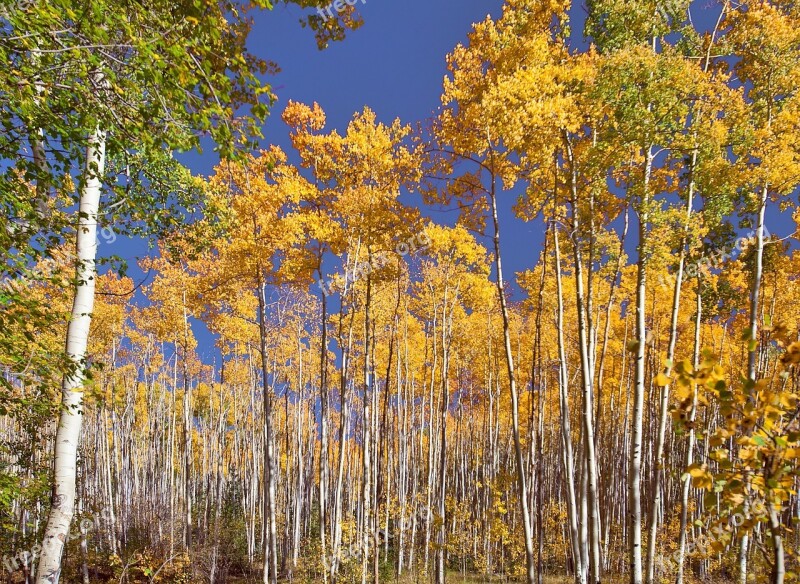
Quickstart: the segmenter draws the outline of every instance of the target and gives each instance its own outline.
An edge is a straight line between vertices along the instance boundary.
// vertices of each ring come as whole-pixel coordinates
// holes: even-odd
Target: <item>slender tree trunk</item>
[[[688,530],[688,507],[691,488],[691,477],[687,474],[683,480],[681,496],[680,529],[679,535],[676,584],[684,584],[684,568]],[[694,364],[695,370],[699,365],[702,316],[702,281],[699,274],[697,279],[694,345]],[[684,468],[688,468],[693,462],[695,438],[694,422],[696,418],[697,400],[697,385],[693,387],[692,409],[690,415],[690,426],[684,463]]]
[[[535,468],[536,474],[536,490],[535,495],[536,515],[537,547],[537,584],[543,584],[544,572],[544,533],[543,502],[544,480],[544,408],[546,393],[547,377],[543,363],[542,334],[542,318],[545,287],[548,263],[548,239],[545,235],[541,274],[537,303],[535,327],[534,353],[532,359],[531,414],[530,424],[534,423],[533,392],[535,391],[538,399],[536,400],[537,430],[535,438],[536,458]]]
[[[87,539],[88,529],[81,519],[79,527],[80,531],[81,572],[82,584],[89,584],[88,553],[88,543]],[[81,482],[82,486],[79,503],[79,517],[84,513],[84,501],[86,498],[86,493],[85,476],[82,476]],[[26,569],[26,581],[30,580],[29,579]]]
[[[192,497],[192,483],[191,476],[193,455],[192,450],[192,428],[193,418],[192,413],[191,390],[188,374],[188,317],[186,307],[186,295],[184,290],[182,298],[184,337],[183,342],[182,369],[184,423],[183,430],[184,452],[184,496],[185,528],[184,541],[187,553],[191,554],[192,546],[193,524]]]
[[[319,514],[321,550],[323,569],[323,583],[327,584],[330,567],[327,549],[327,510],[326,503],[328,496],[329,470],[328,443],[328,417],[329,401],[327,385],[328,352],[327,331],[327,294],[324,289],[321,294],[321,305],[320,328],[321,332],[320,351],[320,378],[319,382],[320,412],[320,423],[321,429],[320,436],[319,481]],[[320,260],[319,275],[321,281],[322,275],[321,261]]]
[[[331,527],[333,531],[333,540],[331,566],[331,580],[335,581],[338,568],[342,534],[343,503],[342,499],[347,448],[346,442],[348,425],[349,424],[347,394],[349,359],[352,349],[354,313],[351,313],[348,327],[347,340],[342,352],[342,362],[340,382],[340,409],[339,440],[339,451],[337,463],[337,474],[331,522]],[[339,326],[339,346],[343,344],[342,318],[340,315]]]
[[[783,584],[785,577],[785,556],[782,533],[783,529],[778,514],[778,512],[773,504],[767,502],[771,538],[773,545],[774,562],[772,567],[771,580],[771,584]]]
[[[428,433],[427,468],[426,513],[424,569],[427,574],[429,567],[430,544],[432,536],[433,515],[432,511],[435,474],[434,448],[435,444],[434,435],[434,404],[435,376],[438,365],[438,352],[437,321],[438,313],[434,303],[431,339],[433,358],[430,374],[431,378],[428,396],[428,422],[430,429]],[[423,403],[423,417],[426,410]]]
[[[363,376],[364,382],[363,401],[362,436],[362,487],[361,502],[362,506],[361,561],[361,584],[367,584],[367,570],[370,554],[372,536],[371,521],[371,475],[372,471],[371,466],[371,429],[372,425],[371,396],[372,389],[371,370],[370,316],[371,288],[371,276],[367,274],[366,287],[364,337],[364,353]]]
[[[526,563],[526,583],[534,584],[536,580],[535,573],[535,558],[533,546],[533,538],[527,481],[520,437],[519,400],[514,359],[511,341],[510,327],[500,249],[500,235],[496,196],[496,177],[492,175],[492,182],[489,194],[494,231],[493,243],[498,292],[503,323],[504,340],[507,371],[509,379],[512,407],[511,415],[512,419],[512,431],[517,471],[517,478],[522,517]]]
[[[655,561],[659,513],[663,504],[662,498],[664,471],[664,453],[669,413],[669,403],[670,385],[666,384],[661,388],[659,420],[654,463],[655,467],[655,479],[653,489],[653,497],[648,532],[647,565],[647,584],[655,584]],[[689,166],[689,179],[686,208],[686,215],[681,243],[677,272],[674,284],[667,356],[667,362],[664,373],[668,378],[671,374],[677,339],[678,320],[680,311],[681,293],[685,264],[687,239],[692,213],[694,190],[694,170],[697,158],[696,148],[692,154]]]
[[[263,385],[262,389],[263,393],[264,455],[263,480],[264,492],[263,514],[264,532],[264,557],[263,580],[264,584],[277,584],[277,537],[275,476],[274,459],[275,455],[272,425],[272,405],[267,358],[267,341],[268,335],[266,317],[266,292],[260,267],[257,267],[257,278],[259,310],[259,336]]]
[[[559,397],[561,420],[561,431],[563,451],[563,461],[565,476],[565,485],[567,492],[567,508],[575,573],[575,579],[578,584],[585,584],[585,571],[582,562],[582,553],[580,543],[577,499],[575,489],[574,467],[575,468],[570,417],[568,377],[568,364],[565,351],[564,330],[564,307],[560,247],[558,229],[554,223],[553,232],[556,268],[557,303],[558,302],[557,316],[559,368]]]
[[[755,380],[758,373],[757,363],[759,330],[758,329],[760,308],[759,304],[763,274],[764,231],[766,207],[769,188],[765,185],[762,190],[757,218],[756,239],[755,262],[750,300],[749,323],[749,336],[751,343],[748,352],[748,379]]]
[[[63,550],[75,509],[77,459],[83,416],[83,388],[86,372],[86,352],[95,296],[97,240],[97,225],[103,176],[105,165],[105,133],[97,129],[89,137],[80,199],[78,225],[76,236],[76,265],[74,298],[66,338],[66,353],[72,369],[64,375],[62,386],[62,407],[55,441],[54,460],[54,481],[49,518],[45,529],[36,580],[37,584],[55,584],[59,582]]]
[[[448,319],[448,291],[445,287],[442,311],[442,380],[440,412],[440,442],[438,488],[439,486],[438,501],[438,515],[441,522],[437,539],[437,548],[435,572],[435,584],[444,584],[446,575],[445,568],[447,534],[445,517],[446,507],[446,493],[447,473],[446,460],[447,436],[446,432],[449,400],[449,342]],[[452,327],[452,313],[449,322]]]
[[[591,312],[586,308],[583,278],[583,261],[580,237],[580,210],[578,206],[577,170],[571,143],[569,137],[565,135],[565,140],[567,155],[569,161],[571,206],[573,214],[573,247],[575,262],[576,303],[578,322],[578,331],[583,393],[583,436],[585,461],[589,548],[589,577],[591,582],[599,584],[601,577],[600,531],[597,479],[597,463],[595,450],[594,417],[594,377],[593,356],[590,352],[590,342],[588,338],[592,332],[588,320]],[[589,270],[592,270],[590,261]]]
[[[398,349],[398,357],[396,365],[397,387],[397,407],[401,408],[398,448],[399,478],[397,485],[397,498],[399,502],[399,517],[397,533],[397,578],[401,577],[404,570],[404,565],[407,524],[407,513],[408,475],[412,462],[409,458],[413,456],[413,442],[409,433],[409,392],[410,384],[407,374],[403,380],[400,353]],[[402,353],[406,367],[408,367],[409,359],[408,326],[408,311],[406,310],[403,317],[403,348]]]
[[[763,273],[764,230],[766,209],[768,194],[768,185],[765,184],[762,190],[757,218],[756,248],[752,287],[750,301],[749,328],[748,367],[747,371],[748,379],[755,381],[758,374],[757,360],[759,332],[758,328],[759,314],[759,303]],[[738,576],[739,584],[746,584],[748,571],[747,560],[749,545],[749,534],[745,531],[740,540],[738,567],[739,571]],[[746,495],[744,507],[745,516],[749,519],[749,502]],[[747,489],[750,477],[746,475],[745,480]]]
[[[647,147],[645,154],[645,165],[639,213],[639,236],[636,287],[636,334],[634,392],[630,460],[628,483],[629,508],[628,513],[630,556],[630,584],[642,584],[642,519],[641,496],[643,433],[643,420],[645,385],[645,367],[647,334],[646,321],[646,289],[648,258],[649,254],[647,232],[648,228],[650,199],[649,194],[649,182],[652,165],[652,147]]]

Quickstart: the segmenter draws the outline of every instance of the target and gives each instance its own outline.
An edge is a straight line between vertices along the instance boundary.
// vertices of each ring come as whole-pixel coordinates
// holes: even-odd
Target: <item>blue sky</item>
[[[354,113],[368,104],[383,120],[399,119],[410,122],[428,117],[438,108],[445,67],[445,57],[457,43],[465,41],[472,23],[484,19],[488,15],[499,16],[502,4],[501,0],[368,0],[358,6],[365,22],[364,26],[350,33],[345,41],[333,43],[323,51],[318,51],[311,32],[297,24],[302,12],[295,6],[278,6],[271,12],[257,14],[250,40],[250,48],[254,53],[277,62],[282,70],[272,81],[280,100],[276,107],[279,112],[289,99],[305,102],[317,101],[327,113],[331,127],[343,128]],[[281,143],[287,132],[276,115],[266,124],[267,140]]]

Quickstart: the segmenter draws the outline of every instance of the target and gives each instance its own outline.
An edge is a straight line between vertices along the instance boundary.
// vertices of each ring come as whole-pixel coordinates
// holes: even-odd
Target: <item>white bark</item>
[[[367,569],[371,547],[371,522],[372,518],[371,499],[371,440],[372,414],[370,401],[372,389],[371,365],[370,322],[371,278],[367,275],[366,283],[364,353],[364,361],[363,365],[364,381],[362,435],[362,459],[363,477],[361,498],[363,518],[361,538],[361,584],[367,584]]]
[[[628,480],[630,556],[630,584],[642,584],[643,579],[642,560],[642,543],[641,478],[643,439],[643,419],[645,384],[645,363],[647,334],[645,317],[646,295],[646,274],[648,261],[647,236],[647,226],[649,215],[649,182],[652,165],[652,148],[647,147],[642,196],[640,203],[639,216],[639,255],[637,263],[635,336],[636,340],[634,397],[632,425],[630,465]]]
[[[556,277],[558,308],[557,315],[559,370],[559,398],[561,421],[561,429],[563,452],[562,460],[564,465],[570,535],[576,580],[577,584],[582,584],[586,582],[578,531],[578,509],[576,500],[574,470],[574,458],[572,444],[568,388],[568,363],[565,352],[564,327],[564,309],[559,238],[557,229],[554,225],[553,230],[556,266]]]
[[[442,390],[440,408],[440,446],[438,488],[438,508],[437,512],[441,521],[437,538],[437,549],[435,571],[435,584],[444,584],[446,576],[446,554],[447,534],[445,521],[446,503],[447,469],[446,463],[447,437],[446,433],[449,399],[449,347],[451,334],[452,324],[452,309],[448,320],[448,288],[445,287],[442,315],[442,381]]]
[[[681,498],[681,507],[676,584],[684,584],[684,568],[688,530],[688,507],[691,488],[691,478],[687,473],[683,479]],[[696,418],[697,400],[697,387],[695,384],[693,388],[692,409],[690,415],[690,425],[684,465],[686,469],[693,464],[693,456],[695,444],[695,436],[694,423]],[[700,347],[702,306],[701,281],[699,276],[697,280],[695,333],[694,346],[694,368],[698,368]]]
[[[326,537],[328,526],[327,522],[328,518],[327,501],[329,494],[329,477],[328,432],[329,402],[327,380],[327,371],[328,367],[327,356],[328,352],[327,331],[327,298],[324,292],[321,296],[321,309],[320,328],[321,332],[320,355],[320,371],[319,392],[321,412],[320,417],[321,434],[320,439],[319,478],[319,514],[321,551],[323,566],[323,580],[324,584],[328,583],[329,567],[327,541]],[[320,266],[320,279],[322,276],[322,270]]]
[[[776,506],[772,504],[768,504],[769,521],[770,531],[773,547],[774,559],[774,563],[772,567],[771,584],[783,584],[785,579],[786,570],[785,569],[785,557],[782,533],[783,528],[781,524]]]
[[[264,559],[263,580],[264,584],[275,584],[277,580],[276,507],[275,470],[275,452],[272,423],[270,386],[268,381],[269,377],[267,366],[267,347],[266,306],[265,287],[263,283],[259,266],[259,271],[257,275],[259,308],[259,329],[263,386],[264,459],[263,476],[264,492],[263,511],[264,523],[263,527],[264,545]]]
[[[590,324],[591,312],[586,306],[583,278],[583,262],[580,238],[580,210],[578,206],[578,176],[571,143],[568,137],[564,137],[570,168],[570,184],[573,219],[573,245],[575,264],[576,307],[577,313],[580,357],[582,376],[583,404],[583,432],[585,464],[585,489],[588,525],[584,526],[588,528],[588,549],[583,550],[588,557],[584,558],[584,571],[588,573],[590,582],[600,583],[601,575],[600,533],[597,475],[597,463],[595,449],[594,416],[594,350],[589,337],[592,333]],[[590,260],[589,271],[592,269]]]
[[[664,472],[664,453],[669,412],[669,405],[670,385],[664,385],[661,390],[659,421],[655,457],[655,483],[653,489],[653,499],[648,534],[647,563],[647,584],[655,584],[655,560],[658,529],[658,519],[663,504],[662,499]],[[681,298],[681,289],[683,281],[687,241],[692,212],[694,189],[693,174],[697,159],[696,149],[692,155],[689,171],[689,180],[687,200],[686,215],[676,278],[674,284],[667,357],[667,365],[664,372],[667,377],[671,375],[677,339],[678,322]]]
[[[749,326],[752,345],[748,352],[748,379],[755,380],[758,374],[757,361],[758,348],[757,341],[758,337],[759,303],[763,270],[764,231],[765,217],[768,193],[768,186],[764,185],[761,195],[757,223],[755,264],[750,302]],[[740,584],[747,584],[747,559],[749,544],[749,534],[744,533],[740,540],[740,545],[738,563],[738,580]],[[745,501],[744,509],[745,515],[749,517],[749,502]],[[748,475],[745,482],[749,482]]]
[[[536,581],[531,516],[528,502],[529,496],[520,436],[519,405],[519,399],[511,340],[509,320],[500,250],[500,237],[495,186],[495,178],[493,175],[490,196],[490,201],[494,232],[493,242],[496,273],[496,285],[500,302],[501,313],[503,322],[504,344],[512,407],[511,413],[512,421],[512,432],[517,474],[523,528],[526,563],[526,583],[532,584]]]
[[[82,403],[86,355],[92,313],[94,309],[97,242],[97,222],[105,161],[105,133],[98,128],[89,137],[84,175],[84,182],[80,197],[78,227],[76,235],[76,278],[74,299],[66,339],[66,352],[73,369],[64,376],[62,387],[62,406],[55,443],[54,464],[54,482],[51,508],[43,540],[43,547],[36,578],[37,584],[54,584],[58,582],[61,574],[61,560],[75,508],[77,457],[83,416]]]

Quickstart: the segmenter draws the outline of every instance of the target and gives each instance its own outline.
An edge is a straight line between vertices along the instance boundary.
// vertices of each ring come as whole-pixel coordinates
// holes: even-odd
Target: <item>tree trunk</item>
[[[442,311],[442,380],[440,412],[440,442],[438,488],[438,515],[441,522],[437,539],[437,547],[435,573],[435,584],[444,584],[446,575],[445,571],[446,547],[447,538],[445,517],[446,507],[446,484],[447,480],[446,451],[447,444],[446,433],[449,398],[448,378],[449,374],[449,341],[448,321],[448,291],[445,287]],[[452,326],[452,314],[450,315],[449,326]]]
[[[327,508],[326,504],[328,495],[329,471],[328,442],[328,416],[329,402],[327,385],[328,352],[327,329],[327,295],[323,289],[321,296],[321,310],[320,325],[321,329],[320,354],[320,377],[319,381],[320,413],[320,423],[321,429],[320,436],[319,481],[319,518],[321,551],[323,570],[323,584],[327,584],[330,567],[328,560],[327,543]],[[320,281],[322,278],[322,269],[320,264],[319,271]]]
[[[582,562],[582,553],[580,544],[579,533],[578,509],[575,489],[574,462],[570,416],[567,359],[565,352],[564,329],[564,308],[559,237],[557,228],[554,223],[553,231],[556,267],[555,266],[558,305],[557,316],[559,368],[559,397],[563,454],[562,458],[564,467],[567,496],[567,507],[576,583],[585,584],[585,571]]]
[[[193,422],[191,396],[191,387],[188,376],[188,317],[186,307],[186,295],[184,291],[182,299],[184,333],[182,363],[183,402],[184,416],[183,436],[184,446],[184,501],[185,525],[184,542],[187,553],[191,554],[193,529],[192,494],[192,483],[191,479],[192,463],[192,428]]]
[[[363,375],[364,382],[363,399],[362,440],[362,487],[361,502],[362,506],[361,561],[361,584],[367,584],[367,571],[372,540],[371,517],[371,429],[372,425],[371,396],[372,387],[371,378],[370,312],[371,294],[371,276],[367,273],[366,286],[364,336],[364,352]]]
[[[595,449],[593,392],[594,394],[594,355],[590,348],[589,336],[591,332],[588,322],[590,311],[586,309],[583,279],[583,261],[580,237],[580,209],[578,208],[577,171],[571,144],[569,138],[565,135],[566,150],[570,166],[570,189],[573,225],[573,247],[575,262],[576,305],[577,310],[579,345],[582,376],[583,402],[583,436],[586,471],[586,484],[589,545],[588,555],[589,581],[599,584],[601,577],[600,534],[598,494],[597,487],[597,463]],[[588,270],[592,269],[590,261]]]
[[[769,510],[769,519],[770,531],[773,545],[774,563],[772,567],[771,584],[783,584],[785,576],[785,562],[782,532],[782,526],[775,506],[771,503],[767,501],[767,506]]]
[[[648,529],[647,568],[647,584],[654,584],[655,574],[655,561],[659,512],[663,503],[662,498],[664,470],[664,452],[669,412],[669,401],[670,385],[666,384],[661,389],[660,410],[654,462],[655,468],[655,477],[650,519]],[[689,166],[688,190],[686,208],[686,215],[679,257],[677,272],[674,284],[667,356],[667,362],[664,373],[668,378],[671,373],[677,339],[677,332],[681,298],[681,289],[683,280],[686,252],[687,239],[692,213],[694,189],[694,170],[697,158],[697,149],[692,154]]]
[[[333,541],[331,559],[331,581],[335,582],[338,568],[342,534],[342,504],[342,498],[344,478],[344,468],[347,452],[346,445],[347,429],[349,421],[347,395],[349,358],[352,348],[354,315],[352,312],[348,327],[347,344],[343,344],[342,317],[340,312],[339,327],[339,347],[344,346],[342,350],[342,362],[340,382],[340,420],[338,437],[339,441],[339,450],[337,464],[337,474],[333,505],[333,511],[331,519],[331,527],[333,531]],[[343,292],[343,298],[347,294]]]
[[[264,427],[264,464],[263,471],[264,501],[263,505],[264,557],[263,580],[264,584],[276,584],[277,580],[276,503],[274,463],[274,444],[272,427],[271,398],[267,360],[267,348],[266,293],[260,267],[258,267],[257,282],[259,288],[258,292],[259,312],[259,335],[261,355]]]
[[[506,362],[512,403],[512,431],[517,471],[517,477],[522,517],[526,562],[526,583],[535,584],[535,562],[531,516],[528,503],[529,497],[520,437],[519,406],[519,400],[510,332],[510,328],[500,249],[500,235],[496,196],[496,178],[492,175],[492,182],[489,194],[494,231],[493,241],[495,266],[497,271],[496,282],[502,316]]]
[[[684,568],[687,538],[689,496],[691,489],[691,478],[687,473],[682,484],[680,525],[677,564],[677,571],[676,584],[683,584],[684,578]],[[699,360],[701,336],[702,310],[702,285],[701,278],[698,274],[697,279],[694,348],[694,368],[699,367]],[[687,469],[693,462],[693,455],[695,444],[695,437],[694,422],[696,418],[697,398],[697,385],[693,389],[692,409],[690,415],[690,426],[684,465]]]
[[[749,327],[750,346],[748,348],[748,379],[755,381],[758,374],[757,362],[758,342],[759,301],[763,269],[764,233],[765,214],[768,194],[768,185],[765,184],[762,190],[758,214],[757,223],[755,264],[750,302]],[[749,544],[749,534],[745,532],[740,539],[740,545],[738,563],[739,572],[738,577],[739,584],[747,584],[747,559]],[[749,519],[749,503],[746,499],[744,508],[745,514]],[[749,484],[749,477],[745,477],[745,481]]]
[[[64,375],[62,386],[62,406],[55,442],[54,461],[54,481],[50,513],[45,531],[36,580],[37,584],[54,584],[58,582],[61,574],[61,558],[75,508],[77,458],[83,415],[82,407],[83,385],[85,380],[86,352],[95,297],[97,238],[97,226],[103,174],[105,166],[105,133],[98,129],[89,136],[83,185],[80,198],[78,225],[76,236],[76,269],[75,290],[71,315],[67,329],[66,352],[72,369]]]
[[[636,284],[636,303],[634,393],[630,461],[628,481],[629,509],[630,577],[631,584],[642,584],[642,541],[641,476],[643,440],[643,419],[645,384],[645,365],[647,334],[646,323],[646,287],[648,260],[648,224],[650,202],[649,193],[649,182],[652,165],[652,148],[647,147],[639,214],[639,235]]]

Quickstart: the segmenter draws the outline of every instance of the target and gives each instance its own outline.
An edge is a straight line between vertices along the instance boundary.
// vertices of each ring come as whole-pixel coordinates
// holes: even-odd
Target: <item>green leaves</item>
[[[662,37],[675,30],[687,19],[689,0],[588,0],[588,15],[584,31],[602,51],[611,51],[633,45],[650,44],[654,37]]]

